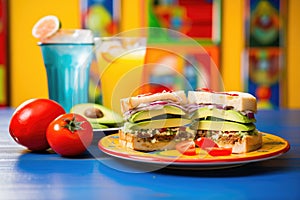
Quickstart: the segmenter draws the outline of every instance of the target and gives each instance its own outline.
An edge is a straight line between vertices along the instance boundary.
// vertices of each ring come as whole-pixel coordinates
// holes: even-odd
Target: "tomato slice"
[[[209,155],[214,156],[228,156],[232,154],[232,148],[218,147],[210,147],[206,148],[206,150],[207,151]]]
[[[205,150],[205,149],[213,147],[218,147],[218,146],[212,139],[204,137],[201,137],[195,140],[195,144],[200,148]]]
[[[175,146],[176,150],[180,152],[180,153],[184,155],[191,156],[196,155],[196,150],[194,141],[183,141],[179,143]]]

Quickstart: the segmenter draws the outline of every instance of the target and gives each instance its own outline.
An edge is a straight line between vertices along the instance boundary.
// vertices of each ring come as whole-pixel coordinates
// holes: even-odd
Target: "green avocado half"
[[[151,120],[139,122],[140,123],[131,123],[129,122],[125,123],[125,129],[155,129],[164,128],[177,127],[184,126],[188,124],[190,124],[191,120],[183,118],[169,118],[167,119]]]
[[[191,126],[191,129],[196,130],[208,130],[227,131],[250,131],[255,129],[256,128],[254,124],[252,123],[245,124],[227,121],[219,121],[203,120],[202,120],[194,122]]]
[[[93,128],[98,128],[113,127],[122,125],[123,121],[123,120],[122,116],[115,112],[103,106],[103,105],[91,103],[85,103],[81,104],[78,104],[72,107],[70,111],[71,113],[75,113],[80,114],[83,116],[92,124]]]
[[[212,117],[219,118],[225,120],[236,122],[245,123],[252,123],[256,122],[255,118],[251,119],[237,111],[233,110],[227,110],[217,109],[215,108],[211,109],[207,107],[203,107],[201,108],[200,108],[193,114],[191,118],[194,119]]]
[[[179,115],[185,115],[185,112],[181,109],[175,106],[167,105],[169,106],[164,106],[163,109],[153,110],[148,110],[140,111],[134,114],[130,117],[128,121],[132,122],[132,123],[144,120],[150,119],[154,117],[166,114]]]

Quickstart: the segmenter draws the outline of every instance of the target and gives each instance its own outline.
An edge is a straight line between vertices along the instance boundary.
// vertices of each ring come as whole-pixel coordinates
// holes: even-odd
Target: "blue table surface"
[[[164,168],[153,171],[145,168],[142,163],[127,163],[106,155],[97,148],[97,135],[94,143],[84,155],[78,158],[65,158],[53,153],[32,153],[16,143],[10,136],[8,130],[9,121],[14,110],[7,108],[0,108],[0,199],[81,199],[85,198],[92,199],[179,199],[199,197],[205,199],[300,199],[300,110],[289,110],[259,111],[256,116],[257,120],[256,126],[259,130],[277,135],[289,141],[291,148],[287,153],[273,159],[250,163],[237,167],[225,169],[211,170],[179,170]]]

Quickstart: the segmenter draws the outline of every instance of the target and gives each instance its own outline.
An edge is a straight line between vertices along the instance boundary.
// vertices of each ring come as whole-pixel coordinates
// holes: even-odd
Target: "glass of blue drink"
[[[53,36],[39,43],[42,53],[43,59],[47,74],[49,98],[56,101],[63,106],[66,112],[69,112],[72,106],[80,103],[84,103],[88,102],[89,73],[91,64],[93,57],[93,52],[94,46],[93,39],[93,35],[90,30],[82,29],[78,29],[76,30],[60,30]]]

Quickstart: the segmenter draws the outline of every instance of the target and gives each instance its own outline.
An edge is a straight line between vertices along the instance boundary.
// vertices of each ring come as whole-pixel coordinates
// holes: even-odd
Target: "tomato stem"
[[[72,119],[67,119],[69,118],[62,119],[67,123],[63,126],[62,127],[69,129],[72,133],[78,130],[83,130],[83,128],[81,126],[83,122],[84,121],[79,122],[81,121],[76,121],[75,115]]]

